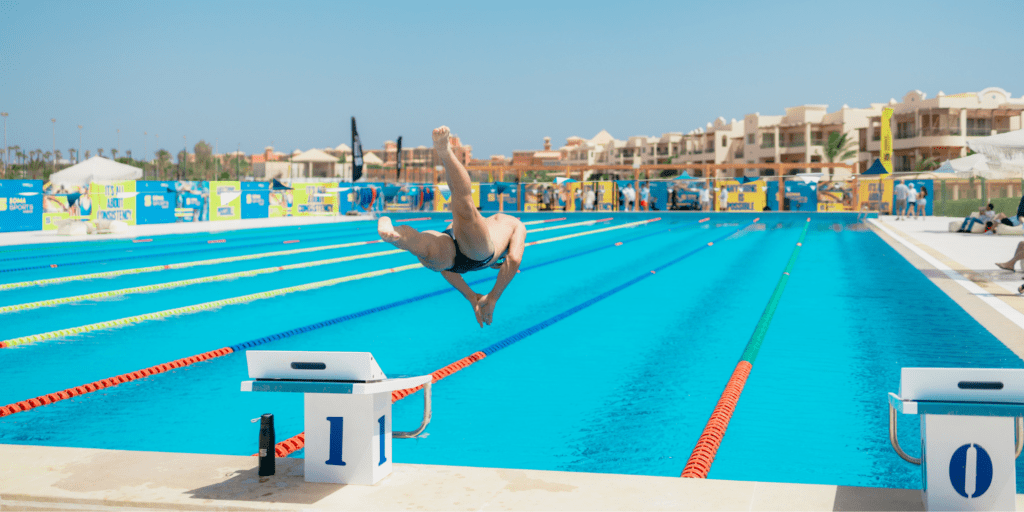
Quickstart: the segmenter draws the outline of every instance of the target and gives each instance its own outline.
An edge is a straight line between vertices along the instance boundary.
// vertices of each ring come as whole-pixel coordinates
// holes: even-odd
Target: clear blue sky
[[[349,117],[356,115],[365,147],[376,148],[402,134],[406,145],[430,145],[430,129],[446,123],[481,157],[540,147],[546,135],[559,147],[569,135],[589,138],[604,128],[617,138],[692,130],[719,116],[741,119],[746,113],[781,114],[786,106],[810,103],[862,107],[919,89],[931,96],[1001,86],[1017,97],[1024,95],[1024,2],[889,2],[463,2],[94,2],[0,1],[0,110],[8,112],[8,144],[51,149],[51,118],[56,118],[57,148],[78,147],[78,124],[83,125],[83,149],[115,148],[120,128],[120,147],[141,156],[147,131],[150,156],[157,143],[173,152],[204,138],[223,152],[240,147],[251,154],[272,143],[279,150],[322,148],[350,142]]]

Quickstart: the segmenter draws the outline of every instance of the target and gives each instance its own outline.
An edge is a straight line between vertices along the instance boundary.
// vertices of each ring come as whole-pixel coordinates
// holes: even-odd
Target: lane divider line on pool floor
[[[520,331],[473,354],[448,365],[432,374],[432,384],[487,357],[552,325],[614,294],[655,275],[659,271],[663,270],[703,250],[714,246],[714,242],[720,242],[759,221],[756,217],[752,222],[741,226],[729,233],[696,248],[676,258],[596,296],[526,329]],[[304,432],[275,445],[275,452],[278,457],[284,457],[304,447]],[[392,392],[392,403],[396,402],[423,388],[423,385]]]
[[[337,278],[214,301],[112,320],[9,339],[0,341],[0,348],[8,348],[26,344],[52,340],[71,335],[111,328],[116,328],[175,315],[193,313],[251,301],[275,297],[289,293],[325,287],[351,281],[379,276],[402,271],[423,268],[422,264],[417,263],[408,265]],[[571,237],[608,231],[610,229],[620,229],[653,222],[658,219],[652,219],[571,235]],[[540,240],[532,244],[538,244],[565,239],[567,237],[558,237],[551,239]]]
[[[12,283],[0,284],[0,291],[28,287],[64,283],[73,281],[108,278],[126,275],[189,268],[193,267],[259,259],[270,257],[283,256],[366,245],[379,243],[383,243],[382,239],[365,241],[289,250],[258,253],[232,257],[218,258],[178,263],[151,266],[62,277]]]
[[[397,254],[405,251],[398,249],[390,250],[301,263],[228,273],[204,277],[120,289],[107,291],[6,306],[0,306],[0,314],[52,306],[95,299],[115,297],[135,293],[145,293],[200,284],[268,274],[283,271],[308,268],[345,262]]]
[[[167,365],[185,361],[169,369],[190,365],[197,362],[218,357],[275,341],[340,323],[447,293],[453,292],[454,288],[449,287],[440,290],[327,320],[226,347],[188,358],[180,359]],[[83,385],[68,389],[77,391],[70,395],[65,389],[65,396],[59,396],[56,392],[0,407],[0,417],[29,410],[36,407],[114,385],[144,377],[134,375],[150,370],[150,375],[161,372],[151,371],[166,365],[159,365],[135,372],[128,372],[124,381],[118,377],[93,382],[90,390]],[[520,269],[531,270],[602,250],[616,247],[672,230],[668,228],[663,230],[648,233],[622,241],[579,252],[572,255],[557,258]],[[487,277],[467,283],[473,285],[493,280],[497,277]],[[681,226],[706,222],[708,218],[694,222],[686,223]],[[210,355],[203,360],[204,355]]]
[[[706,478],[723,439],[731,418],[760,349],[794,267],[810,224],[810,218],[808,218],[783,272],[743,352],[739,361],[696,444],[680,477],[688,478]]]

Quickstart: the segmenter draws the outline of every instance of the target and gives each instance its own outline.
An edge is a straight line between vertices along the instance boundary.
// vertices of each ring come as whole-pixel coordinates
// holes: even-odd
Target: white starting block
[[[900,395],[889,393],[889,434],[892,445],[899,456],[909,462],[922,465],[923,497],[926,510],[1014,510],[1016,489],[1015,460],[1024,445],[1024,370],[1016,369],[908,368],[902,368]],[[903,451],[897,439],[897,413],[921,415],[921,458],[912,457]]]
[[[250,381],[243,381],[240,389],[245,392],[298,392],[304,394],[305,452],[304,466],[306,482],[373,485],[392,472],[392,438],[413,438],[423,433],[431,418],[431,375],[388,380],[369,352],[246,351]],[[417,387],[424,384],[424,416],[419,428],[411,432],[392,432],[391,391]]]

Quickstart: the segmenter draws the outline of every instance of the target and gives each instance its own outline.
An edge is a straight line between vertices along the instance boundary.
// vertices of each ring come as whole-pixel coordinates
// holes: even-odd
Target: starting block
[[[889,393],[889,435],[891,444],[899,456],[910,463],[921,465],[923,485],[923,501],[927,510],[1014,510],[1016,490],[1015,461],[1024,446],[1024,369],[902,368],[900,394]],[[921,457],[912,457],[902,449],[897,438],[897,413],[921,415]]]
[[[305,481],[310,482],[373,485],[392,472],[392,438],[415,438],[424,431],[431,419],[431,375],[403,378],[388,379],[369,352],[252,351],[246,352],[250,380],[241,382],[242,392],[296,392],[304,394],[305,454],[304,463]],[[424,393],[424,414],[419,428],[410,432],[392,432],[392,391],[422,386]]]

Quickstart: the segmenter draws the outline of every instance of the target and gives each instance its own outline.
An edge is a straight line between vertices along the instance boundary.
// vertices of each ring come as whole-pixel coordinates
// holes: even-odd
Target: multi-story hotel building
[[[887,106],[893,109],[892,129],[893,133],[893,171],[904,172],[913,170],[918,163],[932,157],[937,163],[967,155],[967,141],[972,138],[988,136],[1024,128],[1024,98],[1012,98],[1009,92],[997,87],[990,87],[981,91],[946,95],[940,91],[930,100],[925,93],[915,90],[906,94],[900,103],[892,99]],[[860,130],[860,152],[859,159],[862,168],[880,155],[881,115],[880,111],[869,118],[869,125]]]

